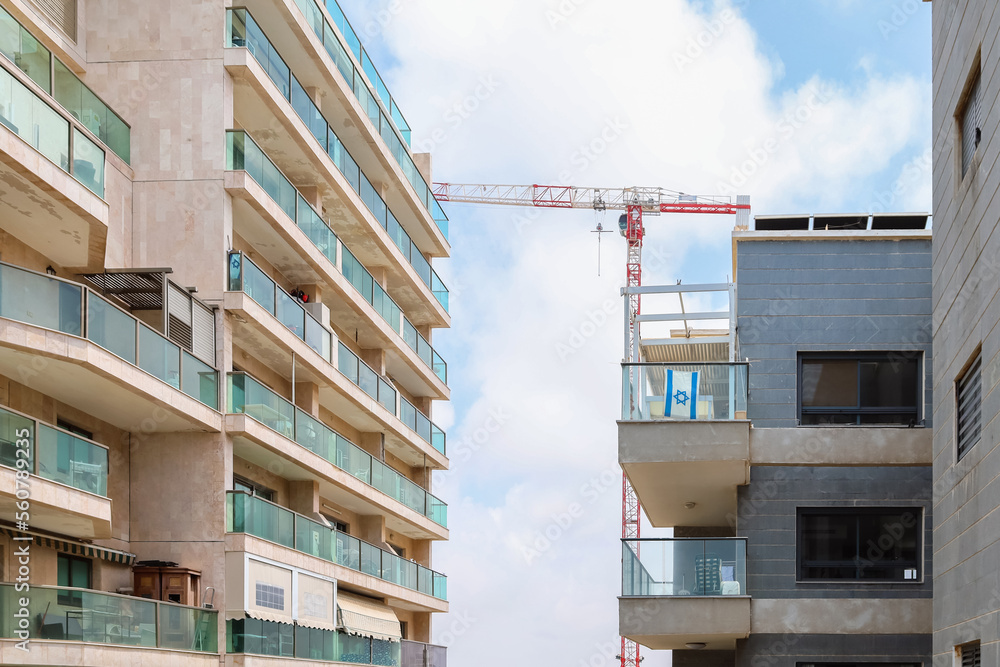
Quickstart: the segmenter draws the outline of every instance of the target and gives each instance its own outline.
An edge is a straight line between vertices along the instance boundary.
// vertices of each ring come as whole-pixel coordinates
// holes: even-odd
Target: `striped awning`
[[[389,606],[379,601],[347,593],[339,590],[337,594],[338,620],[338,626],[349,634],[394,642],[399,642],[401,638],[401,627],[399,621],[394,612]]]
[[[137,556],[131,553],[84,543],[48,536],[32,531],[21,531],[11,527],[0,527],[0,533],[13,538],[19,538],[30,535],[33,544],[42,547],[54,549],[68,554],[91,558],[98,558],[103,560],[128,566],[134,565]]]

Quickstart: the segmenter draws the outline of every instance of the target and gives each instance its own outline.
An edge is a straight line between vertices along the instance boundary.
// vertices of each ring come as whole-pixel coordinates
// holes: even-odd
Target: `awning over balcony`
[[[91,558],[97,558],[111,562],[131,566],[135,563],[137,555],[126,552],[70,540],[55,538],[31,531],[20,531],[10,527],[0,527],[0,533],[13,538],[20,538],[26,536],[32,537],[32,543],[40,547],[51,548],[68,554]]]
[[[394,642],[399,642],[402,637],[400,622],[391,608],[381,602],[339,591],[337,596],[338,616],[338,626],[349,634]]]

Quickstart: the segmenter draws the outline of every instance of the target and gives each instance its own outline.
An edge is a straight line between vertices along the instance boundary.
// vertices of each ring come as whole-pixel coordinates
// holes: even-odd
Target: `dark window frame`
[[[795,563],[797,583],[813,584],[818,583],[849,584],[920,584],[924,582],[924,533],[925,529],[924,508],[919,506],[875,506],[869,505],[861,507],[838,507],[834,506],[806,507],[797,507],[795,532],[796,546]],[[805,561],[805,527],[804,517],[832,515],[854,515],[858,522],[864,516],[887,514],[911,515],[915,517],[914,529],[916,561],[895,561],[895,568],[902,570],[916,568],[914,579],[882,578],[856,576],[852,578],[824,578],[807,576],[804,571],[809,567],[847,568],[851,566],[852,561]],[[853,563],[857,576],[871,565],[876,569],[885,569],[890,561],[879,561],[871,558],[870,547],[867,552],[859,541],[855,546],[855,555]]]
[[[887,422],[883,424],[863,421],[865,416],[890,414],[906,416],[913,415],[909,425],[915,426],[924,424],[923,412],[924,358],[922,350],[910,350],[906,351],[876,351],[850,352],[800,351],[797,356],[796,385],[796,403],[798,425],[816,426],[885,425],[907,425],[897,422]],[[916,367],[916,380],[914,388],[914,403],[912,407],[862,406],[861,373],[857,373],[857,406],[814,407],[803,405],[803,362],[820,361],[855,361],[859,364],[866,361],[881,361],[891,363],[914,360]],[[827,422],[806,423],[806,417],[820,417],[825,415],[834,416],[855,416],[854,422]]]
[[[955,113],[955,119],[957,130],[957,137],[956,156],[960,170],[960,178],[956,179],[956,185],[961,183],[974,165],[975,157],[982,142],[982,127],[983,123],[982,100],[982,76],[981,53],[977,53],[968,77]]]
[[[982,432],[982,350],[980,345],[972,356],[954,382],[955,405],[954,434],[956,446],[956,461],[961,461],[970,450],[981,440]]]
[[[958,663],[959,667],[981,667],[981,640],[975,640],[956,646],[958,653]]]

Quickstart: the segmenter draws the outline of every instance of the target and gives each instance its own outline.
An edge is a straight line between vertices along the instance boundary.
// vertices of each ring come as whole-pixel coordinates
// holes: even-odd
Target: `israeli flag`
[[[689,419],[693,420],[697,418],[698,384],[699,372],[689,372],[666,370],[666,387],[664,407],[664,417],[675,419]]]

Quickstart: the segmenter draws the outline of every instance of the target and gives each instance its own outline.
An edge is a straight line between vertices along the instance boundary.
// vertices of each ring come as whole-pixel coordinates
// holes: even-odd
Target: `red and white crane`
[[[625,211],[619,222],[619,228],[628,245],[626,265],[626,288],[629,298],[629,338],[626,342],[625,358],[638,361],[638,330],[636,318],[641,312],[640,292],[628,288],[641,286],[641,256],[644,234],[643,216],[671,213],[724,214],[737,216],[736,226],[748,226],[750,207],[749,196],[737,195],[735,204],[729,196],[705,196],[647,187],[604,188],[567,186],[434,183],[432,192],[438,201],[545,208],[573,208],[599,211],[614,210]],[[622,539],[639,539],[641,530],[640,521],[641,509],[636,495],[623,471],[622,482]],[[621,667],[638,667],[641,660],[638,645],[622,636],[620,657]]]

